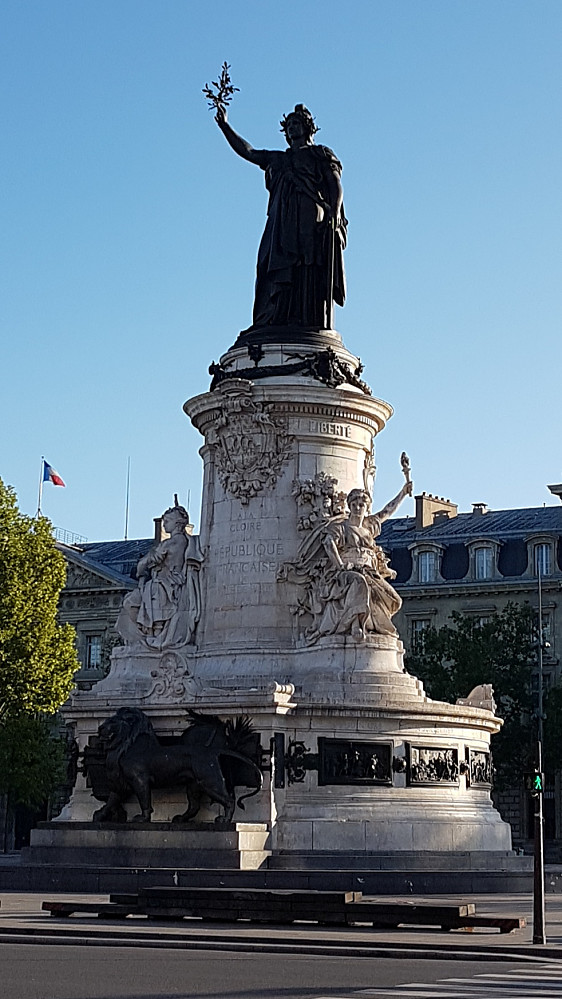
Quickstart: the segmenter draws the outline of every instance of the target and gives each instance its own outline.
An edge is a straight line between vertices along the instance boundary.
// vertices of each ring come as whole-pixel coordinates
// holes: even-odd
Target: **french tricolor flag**
[[[43,481],[50,481],[53,485],[65,487],[65,483],[63,480],[53,467],[43,459]]]

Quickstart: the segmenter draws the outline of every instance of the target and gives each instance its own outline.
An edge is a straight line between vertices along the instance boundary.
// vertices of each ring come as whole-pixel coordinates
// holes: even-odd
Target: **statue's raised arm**
[[[260,151],[256,150],[232,128],[228,121],[227,112],[225,108],[219,107],[215,115],[215,121],[233,150],[241,157],[251,162],[261,165],[260,160],[261,160]]]
[[[372,516],[382,522],[391,517],[398,508],[406,496],[411,496],[413,491],[413,482],[407,481],[397,495],[392,499],[377,513]]]

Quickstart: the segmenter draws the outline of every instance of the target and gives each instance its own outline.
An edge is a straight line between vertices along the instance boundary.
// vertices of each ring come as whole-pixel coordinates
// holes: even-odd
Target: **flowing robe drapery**
[[[365,518],[362,525],[353,525],[347,515],[337,515],[316,528],[302,541],[296,561],[283,565],[279,578],[287,580],[305,588],[306,596],[300,605],[300,611],[311,615],[312,623],[305,631],[305,639],[312,644],[322,636],[334,634],[365,634],[369,632],[395,636],[397,632],[390,618],[401,608],[401,598],[387,580],[393,573],[388,567],[383,553],[376,543],[381,527],[381,520],[375,515]],[[331,544],[335,545],[343,566],[335,565],[329,553]]]
[[[294,326],[315,329],[326,328],[331,314],[330,293],[337,304],[343,305],[345,298],[345,278],[343,260],[343,250],[346,240],[346,224],[342,205],[341,214],[342,223],[334,231],[324,218],[323,203],[331,204],[334,178],[340,178],[342,167],[332,150],[322,145],[307,145],[301,148],[282,151],[255,150],[255,161],[265,172],[266,187],[269,192],[268,216],[258,253],[253,328],[265,326]]]

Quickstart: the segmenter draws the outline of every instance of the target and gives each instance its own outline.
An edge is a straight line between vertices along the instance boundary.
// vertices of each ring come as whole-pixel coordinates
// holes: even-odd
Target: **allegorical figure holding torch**
[[[225,103],[214,97],[215,119],[232,149],[240,156],[264,169],[266,187],[269,192],[268,215],[258,254],[253,323],[254,329],[266,326],[293,327],[315,330],[333,328],[333,302],[343,306],[345,298],[345,278],[343,260],[347,223],[344,213],[341,180],[342,165],[330,148],[313,143],[317,127],[309,110],[302,103],[282,119],[281,126],[288,144],[286,151],[255,149],[232,128],[228,121]]]

